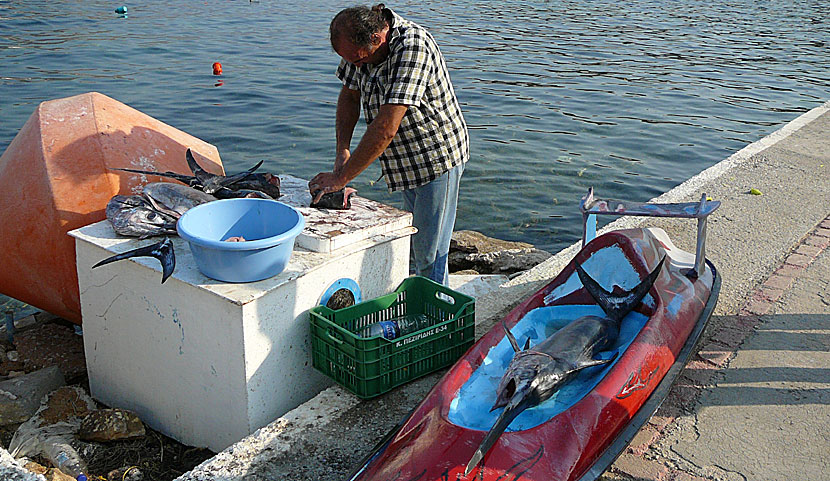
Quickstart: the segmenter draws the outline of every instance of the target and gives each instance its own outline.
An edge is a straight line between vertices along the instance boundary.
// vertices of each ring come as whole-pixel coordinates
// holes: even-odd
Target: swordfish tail
[[[665,255],[652,272],[636,286],[632,289],[620,295],[616,295],[605,289],[585,272],[581,265],[577,265],[576,269],[579,277],[586,289],[596,301],[597,303],[610,318],[618,322],[636,307],[650,290],[657,278],[665,261]]]

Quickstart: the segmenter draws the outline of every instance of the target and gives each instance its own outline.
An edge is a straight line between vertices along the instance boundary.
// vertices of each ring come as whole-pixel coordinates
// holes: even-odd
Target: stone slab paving
[[[830,303],[830,238],[820,226],[808,234],[772,275],[757,288],[739,314],[717,331],[709,333],[695,360],[690,362],[664,405],[642,430],[614,466],[608,479],[698,480],[707,479],[722,481],[759,480],[826,480],[830,469]],[[804,268],[794,274],[790,268],[795,260]],[[803,254],[800,248],[806,245],[820,247]],[[830,216],[818,225],[830,224]],[[787,287],[769,289],[771,284]]]

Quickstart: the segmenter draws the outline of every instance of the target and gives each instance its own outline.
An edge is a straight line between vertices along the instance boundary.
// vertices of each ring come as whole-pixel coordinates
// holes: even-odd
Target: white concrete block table
[[[176,259],[176,271],[163,285],[159,262],[152,258],[135,258],[91,269],[95,263],[114,254],[159,241],[155,239],[139,240],[116,235],[107,220],[69,232],[75,238],[85,349],[91,394],[106,405],[134,410],[148,425],[187,445],[204,446],[218,452],[317,394],[331,383],[311,367],[311,348],[307,310],[319,304],[321,295],[333,282],[346,277],[357,282],[366,300],[392,291],[408,274],[410,236],[414,231],[409,213],[363,198],[353,197],[350,211],[325,211],[307,208],[310,197],[302,180],[281,175],[283,196],[279,199],[300,208],[306,219],[306,227],[298,239],[286,271],[272,278],[252,283],[232,284],[209,279],[199,272],[186,241],[173,236]]]

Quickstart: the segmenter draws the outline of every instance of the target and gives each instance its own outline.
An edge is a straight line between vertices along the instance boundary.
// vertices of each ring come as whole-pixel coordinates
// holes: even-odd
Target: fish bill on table
[[[157,243],[141,247],[119,254],[110,257],[102,260],[92,266],[93,269],[110,263],[129,258],[138,257],[154,257],[160,261],[162,268],[162,278],[161,283],[164,283],[172,274],[175,268],[175,256],[173,246],[169,237],[165,237],[163,240]]]
[[[578,275],[586,289],[605,313],[606,317],[584,316],[572,321],[532,348],[528,344],[520,351],[517,341],[505,324],[505,332],[514,351],[514,356],[501,380],[497,389],[497,398],[491,411],[500,408],[504,409],[473,455],[465,470],[466,476],[477,466],[514,419],[524,410],[538,405],[548,399],[564,384],[582,369],[608,363],[615,359],[595,359],[598,353],[611,347],[619,335],[621,320],[639,304],[654,284],[665,261],[665,256],[653,271],[634,288],[619,295],[605,290],[578,265],[576,267]]]
[[[171,178],[183,183],[194,188],[200,189],[201,187],[195,177],[191,175],[179,174],[171,171],[159,172],[141,170],[126,168],[112,168],[112,170],[124,171],[125,172]]]

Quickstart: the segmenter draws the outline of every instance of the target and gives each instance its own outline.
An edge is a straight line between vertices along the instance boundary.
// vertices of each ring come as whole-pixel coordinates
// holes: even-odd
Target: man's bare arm
[[[346,151],[344,162],[348,157],[348,152],[351,142],[354,129],[359,118],[360,110],[360,92],[356,90],[351,90],[344,85],[342,88],[338,98],[335,129],[336,133],[336,159],[339,160],[343,152]],[[336,160],[335,167],[336,171],[338,167]]]
[[[310,192],[315,193],[315,203],[325,193],[338,191],[345,187],[347,183],[355,178],[383,153],[395,136],[408,106],[399,104],[386,104],[380,107],[378,115],[367,128],[360,142],[346,162],[342,166],[341,170],[336,168],[334,172],[326,172],[318,174],[309,183]]]

